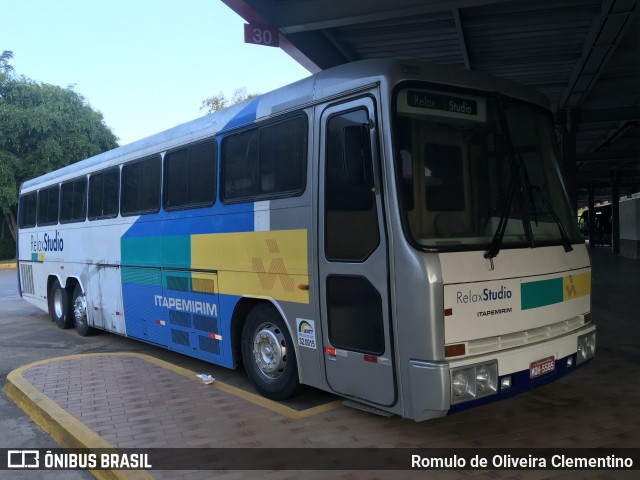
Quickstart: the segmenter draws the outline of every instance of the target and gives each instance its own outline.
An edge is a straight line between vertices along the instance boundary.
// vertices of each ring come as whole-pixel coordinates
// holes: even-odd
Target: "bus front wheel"
[[[66,290],[62,288],[57,278],[52,285],[49,293],[50,311],[52,319],[60,329],[69,329],[73,324],[71,316],[69,313],[68,302],[68,295]]]
[[[262,303],[255,306],[248,314],[242,330],[242,356],[246,372],[261,395],[274,400],[282,400],[293,396],[299,390],[299,381],[295,348],[284,321],[276,309],[270,304]]]

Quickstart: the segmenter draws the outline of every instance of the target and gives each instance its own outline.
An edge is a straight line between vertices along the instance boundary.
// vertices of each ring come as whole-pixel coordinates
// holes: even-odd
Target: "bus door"
[[[318,220],[319,241],[318,264],[324,363],[327,382],[332,391],[348,396],[361,398],[383,406],[395,404],[396,398],[390,320],[389,295],[388,249],[383,210],[375,102],[373,97],[365,96],[349,102],[325,106],[320,115],[319,209]]]

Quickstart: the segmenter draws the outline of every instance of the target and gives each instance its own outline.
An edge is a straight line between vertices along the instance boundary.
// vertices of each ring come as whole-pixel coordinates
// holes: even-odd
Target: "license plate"
[[[555,371],[555,358],[552,356],[534,362],[530,364],[530,379],[532,379],[551,372]]]

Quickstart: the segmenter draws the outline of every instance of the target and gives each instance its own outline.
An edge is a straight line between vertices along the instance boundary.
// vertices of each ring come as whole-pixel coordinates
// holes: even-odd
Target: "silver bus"
[[[590,315],[591,262],[571,211],[559,167],[553,125],[546,99],[538,91],[474,72],[410,61],[370,60],[339,66],[248,101],[25,182],[20,189],[18,255],[22,298],[48,312],[60,328],[74,327],[83,336],[102,329],[231,368],[242,364],[259,393],[274,400],[289,397],[303,384],[338,394],[359,404],[420,421],[509,396],[559,378],[590,360],[595,354],[595,328]]]

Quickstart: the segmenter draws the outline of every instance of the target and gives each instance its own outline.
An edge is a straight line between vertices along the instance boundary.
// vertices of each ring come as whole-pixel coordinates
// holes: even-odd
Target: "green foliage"
[[[222,91],[217,95],[205,99],[201,104],[200,110],[206,110],[207,113],[212,113],[252,98],[257,97],[260,93],[253,93],[247,94],[246,88],[243,87],[235,90],[232,97],[229,101]]]
[[[16,244],[13,238],[0,238],[0,260],[12,259],[16,257]]]
[[[0,207],[7,217],[16,211],[18,187],[22,182],[118,146],[116,137],[104,123],[102,114],[92,109],[85,98],[72,89],[33,81],[23,76],[19,77],[12,74],[12,69],[8,62],[12,57],[12,52],[4,51],[0,57]]]

